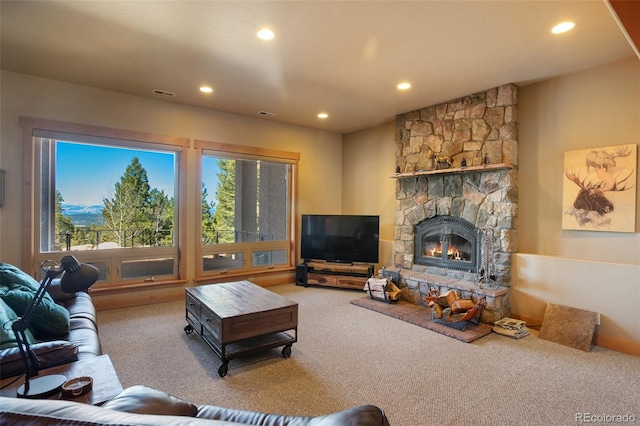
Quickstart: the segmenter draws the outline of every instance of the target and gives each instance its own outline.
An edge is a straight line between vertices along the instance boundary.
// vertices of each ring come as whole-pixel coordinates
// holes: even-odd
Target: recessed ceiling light
[[[201,86],[199,90],[204,93],[212,93],[213,91],[213,89],[211,87],[207,86]]]
[[[397,85],[397,88],[400,90],[406,90],[410,88],[411,86],[411,84],[407,82],[402,82]]]
[[[325,119],[328,118],[328,114],[326,113],[320,113],[316,116],[321,119]]]
[[[263,40],[271,40],[275,37],[275,33],[271,30],[266,28],[261,30],[257,33],[258,38],[262,39]]]
[[[569,31],[575,27],[575,22],[565,21],[567,22],[562,22],[554,26],[551,31],[552,33],[557,34],[563,33]]]

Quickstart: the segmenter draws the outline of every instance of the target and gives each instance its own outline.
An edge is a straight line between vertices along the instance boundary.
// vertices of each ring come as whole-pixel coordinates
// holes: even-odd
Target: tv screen
[[[346,262],[377,263],[379,247],[379,216],[351,215],[302,215],[301,232],[301,256],[305,261],[312,260],[323,260],[333,262]]]

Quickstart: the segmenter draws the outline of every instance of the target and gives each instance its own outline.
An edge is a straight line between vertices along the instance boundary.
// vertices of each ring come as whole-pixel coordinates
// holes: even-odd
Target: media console
[[[368,278],[373,276],[374,266],[369,264],[347,263],[337,263],[318,261],[309,261],[296,266],[296,284],[307,287],[312,286],[321,286],[345,288],[363,290],[365,284]]]

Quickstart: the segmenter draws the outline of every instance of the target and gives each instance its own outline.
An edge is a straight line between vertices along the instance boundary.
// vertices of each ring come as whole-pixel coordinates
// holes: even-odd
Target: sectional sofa
[[[126,389],[99,407],[77,402],[51,399],[37,400],[0,397],[0,425],[188,425],[192,424],[223,425],[303,426],[389,426],[389,421],[381,409],[371,405],[365,405],[322,416],[293,416],[237,410],[210,405],[196,405],[155,389],[144,386],[134,386]],[[89,294],[85,292],[71,294],[62,292],[58,282],[54,281],[50,286],[39,310],[32,321],[33,329],[27,333],[31,347],[37,354],[43,368],[101,355],[102,351],[99,339],[95,308]],[[24,371],[24,366],[10,325],[25,309],[39,285],[33,278],[11,265],[0,262],[0,319],[2,326],[0,337],[0,374],[2,378],[21,375]]]

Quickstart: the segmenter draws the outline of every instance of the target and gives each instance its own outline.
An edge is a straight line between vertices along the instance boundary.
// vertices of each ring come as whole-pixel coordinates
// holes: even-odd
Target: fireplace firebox
[[[452,216],[437,216],[424,220],[414,227],[414,263],[416,264],[477,273],[480,265],[480,245],[479,230],[474,225],[463,219]]]

